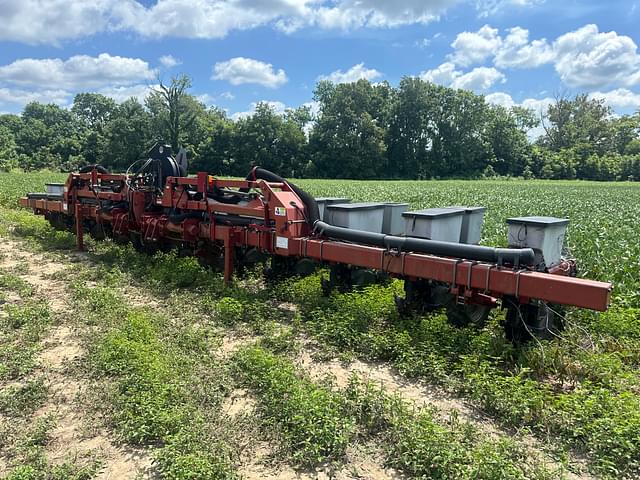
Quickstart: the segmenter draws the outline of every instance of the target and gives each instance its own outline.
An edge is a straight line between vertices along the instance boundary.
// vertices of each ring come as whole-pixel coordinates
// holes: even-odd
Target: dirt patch
[[[389,392],[398,395],[417,406],[433,406],[446,415],[455,412],[473,421],[491,422],[483,416],[459,399],[429,384],[413,380],[408,380],[386,364],[364,362],[356,359],[349,362],[341,362],[337,360],[323,361],[317,361],[309,349],[305,348],[299,355],[297,361],[314,379],[330,376],[339,388],[346,387],[352,375],[357,375],[363,379],[371,381],[379,385]],[[491,429],[490,425],[483,425],[483,429]]]
[[[269,442],[264,441],[259,443],[256,447],[249,452],[250,454],[239,468],[238,472],[241,478],[249,480],[268,479],[273,480],[277,479],[290,480],[315,479],[315,476],[298,472],[287,465],[275,464],[272,456],[274,452],[272,446]]]
[[[220,354],[225,357],[230,357],[238,350],[244,346],[248,345],[257,341],[259,337],[247,335],[243,336],[239,335],[230,334],[223,337],[221,345],[219,349]]]
[[[246,460],[239,468],[239,473],[243,479],[252,480],[264,479],[303,480],[353,480],[357,479],[374,480],[389,480],[406,478],[394,470],[383,467],[382,455],[369,445],[350,446],[347,450],[344,461],[337,464],[323,465],[312,471],[306,470],[297,470],[286,464],[278,462],[272,444],[266,441],[261,441],[250,453]]]
[[[348,479],[352,478],[363,479],[379,479],[386,480],[407,478],[394,469],[384,467],[383,453],[379,451],[372,445],[359,445],[348,447],[346,453],[347,461],[345,467],[335,474],[335,479]]]
[[[245,389],[237,389],[232,391],[222,404],[222,411],[231,417],[235,417],[241,414],[251,414],[255,409],[256,405],[256,401],[250,393]]]
[[[81,406],[76,401],[90,384],[71,375],[71,367],[84,356],[85,352],[76,333],[66,321],[70,317],[68,309],[68,293],[64,282],[54,279],[54,275],[65,268],[65,263],[42,254],[33,253],[22,248],[19,242],[4,238],[0,245],[0,265],[5,268],[15,268],[19,276],[35,288],[35,295],[45,300],[59,321],[51,330],[43,342],[43,349],[39,356],[39,370],[46,378],[50,394],[46,402],[34,415],[34,419],[49,415],[56,419],[56,426],[51,433],[51,439],[46,448],[46,454],[50,462],[60,463],[70,458],[99,458],[103,466],[95,479],[118,479],[135,478],[141,475],[147,478],[155,476],[150,456],[145,451],[116,445],[108,431],[90,431],[84,426],[88,421]],[[16,268],[27,263],[28,269]]]
[[[56,371],[60,371],[79,358],[85,353],[73,336],[72,330],[67,325],[61,325],[53,330],[45,341],[44,345],[44,349],[40,356],[40,360],[45,368]]]

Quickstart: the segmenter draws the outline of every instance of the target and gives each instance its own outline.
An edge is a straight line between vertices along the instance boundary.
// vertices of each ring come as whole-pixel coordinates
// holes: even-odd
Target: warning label
[[[286,216],[286,209],[283,207],[275,207],[275,215],[278,216]]]

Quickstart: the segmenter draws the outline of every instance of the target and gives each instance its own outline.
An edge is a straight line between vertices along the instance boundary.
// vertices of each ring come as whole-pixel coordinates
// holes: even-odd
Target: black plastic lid
[[[528,224],[545,226],[554,225],[566,225],[569,223],[569,219],[559,218],[554,217],[536,216],[531,216],[527,217],[516,217],[508,218],[506,221],[507,224]]]
[[[466,211],[461,208],[455,209],[450,207],[448,208],[431,208],[417,211],[403,212],[402,215],[406,217],[410,217],[412,218],[416,217],[429,218],[443,218],[460,215]]]
[[[455,205],[457,206],[452,206],[444,207],[442,208],[451,209],[461,209],[468,213],[478,212],[482,212],[486,211],[486,207],[476,206],[459,206]]]
[[[385,205],[384,203],[364,202],[366,203],[353,203],[329,204],[325,207],[332,210],[364,210],[383,209]]]
[[[318,198],[315,198],[316,202],[335,202],[346,203],[350,202],[351,198],[333,197],[322,197]]]

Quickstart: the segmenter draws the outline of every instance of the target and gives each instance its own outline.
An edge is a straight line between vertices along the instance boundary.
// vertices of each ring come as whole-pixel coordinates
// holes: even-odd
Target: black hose
[[[256,218],[244,217],[226,214],[214,214],[209,214],[209,218],[213,218],[216,222],[238,226],[246,226],[254,224],[257,225],[264,225],[264,220]],[[185,212],[187,213],[174,214],[168,215],[168,222],[175,224],[179,224],[188,219],[192,219],[203,220],[205,212]]]
[[[319,209],[314,197],[309,194],[295,185],[276,174],[260,167],[255,167],[247,177],[246,180],[253,181],[260,179],[275,183],[287,183],[300,199],[306,208],[306,219],[308,224],[312,227],[320,218]],[[247,189],[240,189],[243,191]]]
[[[306,206],[307,222],[322,235],[342,240],[388,248],[395,248],[402,251],[410,251],[501,264],[529,266],[535,264],[535,255],[531,248],[515,249],[499,248],[439,241],[409,237],[400,237],[334,226],[321,221],[316,200],[308,193],[274,173],[256,166],[245,180],[251,181],[261,179],[271,182],[281,183],[286,182]]]
[[[99,174],[109,174],[109,172],[106,168],[101,165],[97,164],[92,164],[94,165],[88,165],[83,167],[79,169],[79,173],[88,173],[90,172],[95,168]]]
[[[181,223],[187,219],[197,219],[202,220],[205,212],[186,212],[188,213],[172,214],[168,215],[168,222],[176,224]]]
[[[109,212],[117,208],[123,208],[121,209],[127,208],[128,204],[128,202],[124,202],[112,203],[110,204],[106,202],[102,204],[101,209],[104,212]]]
[[[233,215],[221,214],[212,214],[211,216],[216,222],[229,224],[237,226],[260,225],[264,225],[264,220],[255,218],[243,217]]]
[[[487,262],[501,264],[505,263],[510,265],[527,266],[534,264],[534,253],[531,248],[515,249],[499,248],[439,241],[410,237],[401,237],[334,226],[318,220],[314,226],[315,230],[322,235],[337,239],[366,244],[387,248],[395,248],[402,251],[415,252]]]

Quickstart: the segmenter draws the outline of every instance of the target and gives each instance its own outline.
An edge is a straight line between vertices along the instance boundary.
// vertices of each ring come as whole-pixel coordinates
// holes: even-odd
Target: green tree
[[[176,153],[181,146],[193,145],[199,143],[194,127],[197,117],[205,113],[205,106],[194,97],[186,92],[192,86],[190,78],[184,74],[180,76],[172,78],[170,85],[164,85],[161,80],[159,86],[146,99],[146,105],[152,115],[154,129],[159,135],[158,140],[168,141]]]
[[[151,145],[153,141],[151,130],[151,115],[136,98],[130,98],[119,105],[111,115],[104,128],[103,139],[100,148],[99,162],[109,168],[123,171],[145,153]]]
[[[390,124],[387,135],[388,155],[388,171],[391,175],[405,178],[468,177],[478,176],[485,171],[493,155],[492,146],[493,141],[501,165],[508,149],[506,144],[500,142],[499,133],[509,129],[513,130],[513,137],[520,141],[522,136],[508,112],[495,109],[493,113],[481,97],[469,92],[444,87],[415,78],[405,77],[401,82],[391,107]],[[500,169],[506,171],[510,169],[508,162],[506,167]]]
[[[70,111],[53,104],[43,104],[36,102],[31,102],[25,106],[22,115],[22,128],[15,136],[19,153],[23,153],[31,159],[24,167],[33,169],[42,168],[60,168],[65,163],[72,159],[74,164],[78,163],[83,150],[84,138],[86,133],[85,129]]]
[[[624,154],[629,146],[632,145],[629,149],[632,153],[636,143],[640,142],[640,113],[631,116],[627,115],[611,119],[612,141],[611,150],[620,154]]]
[[[432,113],[430,129],[432,141],[428,163],[432,172],[431,176],[442,177],[473,177],[479,175],[486,167],[490,149],[483,135],[487,127],[486,105],[483,97],[474,94],[463,90],[457,90],[433,85],[436,102]]]
[[[0,170],[9,170],[18,166],[18,158],[17,147],[13,133],[4,125],[0,124]]]
[[[423,176],[429,177],[428,154],[432,145],[432,128],[431,121],[433,108],[433,86],[415,77],[404,77],[401,81],[397,92],[391,105],[390,118],[390,123],[386,138],[388,149],[388,161],[385,174],[390,178],[417,178]]]
[[[258,165],[278,173],[284,176],[292,176],[296,170],[301,170],[305,162],[305,147],[306,139],[301,123],[305,120],[304,112],[293,112],[283,115],[278,114],[273,107],[266,103],[258,103],[253,114],[237,121],[234,129],[235,159],[233,171],[237,174],[244,174],[250,167]]]
[[[239,174],[244,175],[234,166],[234,138],[235,126],[234,122],[228,119],[224,111],[216,108],[210,108],[204,115],[198,118],[199,125],[199,129],[202,133],[197,149],[198,155],[192,159],[192,164],[195,169],[202,171],[207,171],[216,175],[228,175],[238,170]]]
[[[533,123],[523,121],[522,111],[513,112],[501,106],[493,105],[487,107],[487,128],[485,136],[491,147],[491,154],[490,164],[497,175],[522,175],[528,162],[531,153],[531,149],[524,129]]]
[[[75,96],[71,110],[71,112],[88,128],[92,130],[96,130],[101,133],[106,125],[117,109],[117,104],[113,99],[97,93],[80,93]]]
[[[332,178],[375,178],[383,174],[386,158],[385,134],[388,122],[388,104],[393,91],[388,84],[373,85],[365,79],[357,82],[335,85],[327,81],[320,82],[314,93],[314,98],[320,105],[320,113],[311,133],[309,141],[311,154],[318,171],[324,176]]]
[[[82,155],[84,162],[89,164],[102,163],[105,159],[100,158],[100,152],[103,146],[104,141],[104,129],[117,108],[117,103],[112,99],[101,94],[95,93],[80,93],[75,96],[71,111],[75,118],[83,129],[82,138]]]
[[[553,104],[549,106],[543,126],[546,132],[540,139],[540,143],[553,151],[557,152],[563,149],[574,147],[580,143],[589,147],[582,152],[586,156],[593,154],[601,155],[608,151],[611,145],[612,131],[610,117],[612,112],[610,108],[606,106],[603,99],[590,99],[587,94],[579,94],[573,99],[560,98]]]

